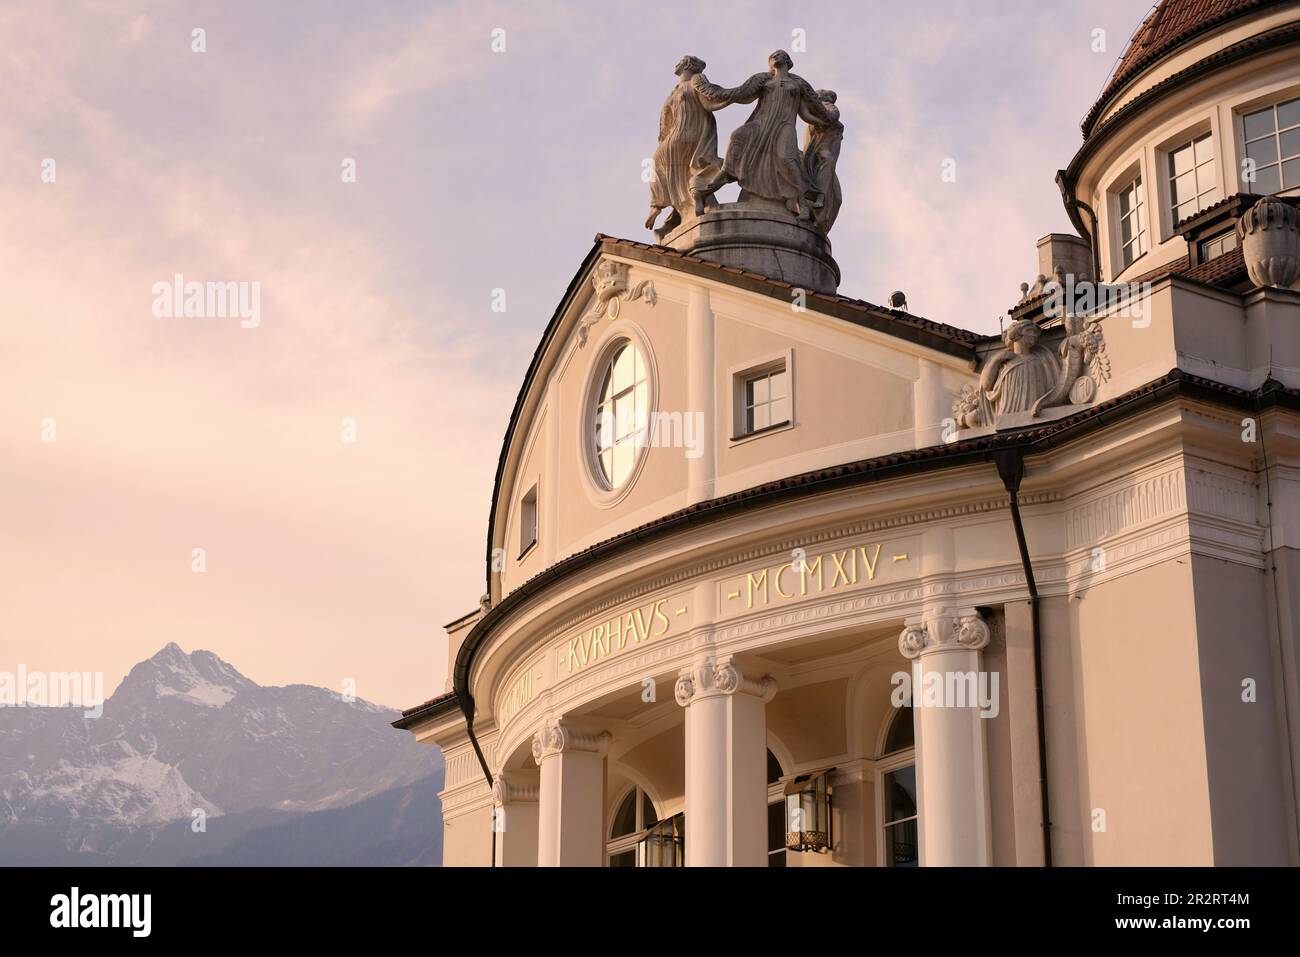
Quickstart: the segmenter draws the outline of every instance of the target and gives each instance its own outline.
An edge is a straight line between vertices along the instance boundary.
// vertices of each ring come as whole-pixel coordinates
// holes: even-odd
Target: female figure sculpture
[[[844,129],[836,105],[836,94],[829,90],[817,90],[816,95],[827,112],[836,121],[829,125],[821,125],[811,122],[806,126],[803,159],[807,179],[820,198],[820,204],[816,205],[813,215],[814,224],[824,233],[828,233],[837,217],[842,201],[842,195],[836,169],[842,142]]]
[[[703,214],[705,199],[727,183],[737,181],[745,193],[783,203],[790,212],[802,219],[810,218],[811,210],[823,202],[805,172],[796,137],[795,122],[797,117],[821,126],[832,126],[838,123],[806,80],[790,72],[793,64],[788,53],[779,49],[768,58],[769,72],[755,74],[738,87],[724,88],[710,83],[702,73],[693,78],[693,86],[707,110],[717,110],[734,103],[746,104],[757,101],[757,106],[747,121],[731,134],[721,171],[696,194],[696,213]]]
[[[1062,378],[1062,365],[1051,349],[1040,343],[1041,329],[1032,319],[1021,319],[1011,324],[1003,333],[1004,350],[989,358],[981,375],[981,389],[997,415],[1025,412],[1037,413],[1044,399],[1053,394]]]
[[[647,229],[653,229],[659,213],[666,208],[673,209],[655,234],[661,238],[681,223],[684,215],[694,207],[701,214],[705,205],[697,201],[700,189],[714,178],[721,169],[721,160],[717,153],[717,128],[712,112],[703,105],[692,81],[705,69],[706,63],[698,57],[688,55],[681,58],[674,71],[679,80],[661,108],[658,145],[653,158],[654,178],[650,185],[650,213],[645,224]],[[706,204],[716,206],[716,201],[710,194]]]

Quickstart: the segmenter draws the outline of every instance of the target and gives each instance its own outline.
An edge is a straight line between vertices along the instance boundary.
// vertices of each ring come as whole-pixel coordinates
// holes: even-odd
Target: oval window
[[[622,340],[611,349],[600,374],[600,383],[594,397],[594,406],[591,411],[594,469],[605,489],[615,490],[623,486],[633,473],[640,450],[644,447],[649,417],[649,389],[645,359],[640,351],[630,340]]]

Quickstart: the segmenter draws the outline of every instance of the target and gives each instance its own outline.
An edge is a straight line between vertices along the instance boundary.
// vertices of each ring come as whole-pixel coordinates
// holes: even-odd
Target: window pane
[[[1193,160],[1192,147],[1189,145],[1169,153],[1169,165],[1170,175],[1174,176],[1190,171],[1193,167]]]
[[[785,805],[782,801],[768,805],[767,817],[768,827],[768,840],[767,847],[769,851],[774,851],[785,847],[786,820],[785,815]]]
[[[615,487],[621,486],[631,474],[635,449],[633,442],[627,441],[615,446],[613,453],[613,468],[611,480]]]
[[[1197,186],[1197,190],[1198,194],[1203,194],[1217,187],[1215,164],[1211,162],[1197,168],[1196,172]]]
[[[749,404],[754,405],[766,402],[769,397],[770,384],[767,376],[760,376],[749,380]]]
[[[919,863],[917,831],[917,822],[914,820],[890,826],[885,829],[886,845],[886,865],[892,867],[917,867]]]
[[[634,396],[630,393],[616,399],[614,403],[615,427],[614,436],[616,440],[627,437],[634,429],[635,424],[633,419],[634,403]]]
[[[770,407],[770,416],[772,424],[776,424],[790,421],[790,401],[788,397],[785,397],[774,400]]]
[[[1277,165],[1266,167],[1255,170],[1255,181],[1251,185],[1250,192],[1260,195],[1266,195],[1274,193],[1281,189],[1280,171]]]
[[[637,830],[635,817],[637,792],[634,788],[624,798],[615,814],[610,836],[615,838],[631,834]]]
[[[1179,222],[1198,211],[1194,199],[1175,208],[1173,218],[1175,223]]]
[[[653,803],[643,791],[642,798],[642,813],[643,817],[642,824],[643,828],[652,826],[658,822],[657,815],[654,809]]]
[[[1175,178],[1171,185],[1171,197],[1173,205],[1177,206],[1195,197],[1195,173],[1187,173]]]
[[[890,753],[914,746],[914,722],[911,706],[907,705],[899,709],[891,724],[885,746],[885,753]]]
[[[1293,159],[1282,164],[1282,177],[1286,188],[1290,188],[1300,186],[1300,159]]]
[[[1133,236],[1134,226],[1132,221],[1132,217],[1127,217],[1121,220],[1121,241],[1125,244],[1129,243]]]
[[[630,344],[621,347],[614,357],[612,379],[613,392],[620,392],[631,386],[633,382],[635,354],[633,349]]]
[[[1251,140],[1274,131],[1274,114],[1272,106],[1243,116],[1243,127],[1245,139]]]
[[[884,787],[886,795],[885,821],[891,822],[914,816],[917,814],[915,767],[910,765],[884,775]]]
[[[609,856],[609,867],[636,867],[636,852],[634,848],[626,851]]]
[[[612,448],[607,448],[600,456],[600,464],[602,473],[607,483],[614,485],[613,452]]]
[[[1277,162],[1277,140],[1273,137],[1270,137],[1248,144],[1246,148],[1247,157],[1254,160],[1258,166]]]
[[[750,431],[755,431],[766,427],[771,424],[770,409],[769,405],[758,405],[751,411],[750,422]]]
[[[1300,97],[1278,105],[1277,111],[1278,128],[1283,129],[1300,124]]]
[[[783,368],[782,370],[773,372],[770,378],[770,396],[774,399],[788,395],[787,384],[787,376],[786,372]]]
[[[1279,135],[1281,157],[1285,159],[1300,155],[1300,126],[1298,128],[1283,132]]]
[[[1211,136],[1207,135],[1194,141],[1194,148],[1195,160],[1198,165],[1211,160],[1213,157],[1213,153],[1212,149],[1213,143]]]

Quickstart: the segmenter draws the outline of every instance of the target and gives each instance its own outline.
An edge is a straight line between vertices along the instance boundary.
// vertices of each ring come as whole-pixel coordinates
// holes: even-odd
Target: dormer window
[[[1206,262],[1238,247],[1238,239],[1235,228],[1212,238],[1204,240],[1200,243],[1198,263]]]
[[[1267,195],[1300,186],[1300,97],[1242,115],[1242,125],[1246,158],[1253,163],[1253,171],[1249,165],[1243,169],[1243,189],[1257,195]],[[1247,172],[1253,172],[1253,178],[1246,178]]]
[[[1168,152],[1167,163],[1170,209],[1174,225],[1214,203],[1219,199],[1212,134],[1207,132]]]

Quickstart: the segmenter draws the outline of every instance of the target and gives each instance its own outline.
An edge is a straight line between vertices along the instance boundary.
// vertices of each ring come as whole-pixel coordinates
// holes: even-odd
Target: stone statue
[[[813,222],[823,233],[829,233],[838,214],[842,201],[842,195],[836,169],[843,136],[843,126],[839,119],[839,110],[835,105],[837,97],[832,90],[817,90],[816,94],[827,113],[836,119],[832,125],[821,125],[811,122],[806,126],[803,159],[807,179],[821,199],[813,212]]]
[[[1061,364],[1050,348],[1040,343],[1041,329],[1032,319],[1020,319],[1009,325],[1003,334],[1004,349],[989,359],[981,375],[981,388],[994,413],[999,416],[1022,412],[1036,414],[1043,400],[1055,391],[1061,378]]]
[[[706,64],[701,58],[689,55],[681,57],[674,70],[679,80],[661,108],[658,145],[653,158],[654,179],[650,186],[650,213],[645,225],[661,238],[681,223],[690,210],[717,205],[711,194],[702,204],[698,199],[700,190],[719,173],[722,161],[718,155],[716,122],[711,111],[703,106],[693,84],[695,77],[704,71]],[[665,208],[673,209],[659,229],[654,228],[658,214]]]
[[[981,374],[979,388],[964,387],[954,400],[953,413],[958,430],[988,425],[996,426],[998,418],[1025,412],[1035,419],[1043,409],[1064,405],[1082,405],[1094,401],[1101,383],[1110,379],[1110,365],[1100,324],[1072,313],[1064,318],[1065,335],[1057,354],[1041,343],[1041,329],[1032,319],[1022,319],[1012,323],[1003,333],[1004,348],[989,358]]]
[[[796,117],[823,127],[839,124],[806,80],[790,72],[793,62],[789,54],[780,49],[769,56],[769,72],[753,75],[739,87],[725,88],[710,83],[702,73],[695,76],[692,85],[706,109],[716,110],[735,103],[758,103],[748,120],[731,134],[721,171],[696,194],[696,214],[703,215],[706,198],[728,183],[737,181],[745,194],[780,202],[802,221],[811,219],[811,210],[824,204],[814,184],[810,183],[799,151],[795,127]]]

